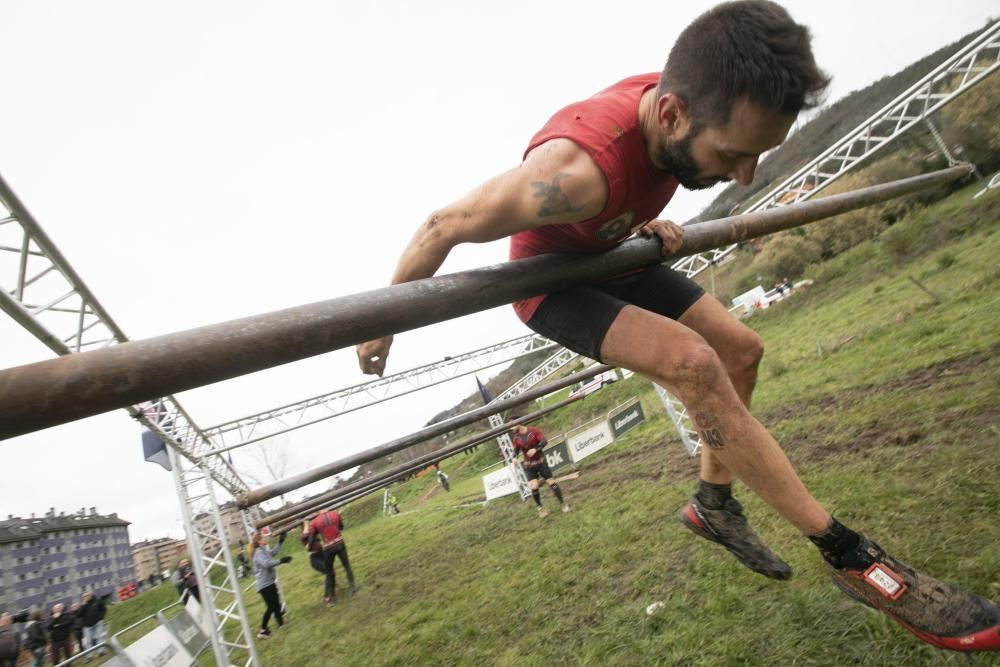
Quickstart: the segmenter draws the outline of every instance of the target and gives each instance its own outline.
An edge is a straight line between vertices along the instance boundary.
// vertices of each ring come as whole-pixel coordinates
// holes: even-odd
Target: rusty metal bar
[[[405,436],[299,474],[256,488],[236,497],[237,504],[242,510],[283,494],[365,463],[393,453],[475,422],[493,414],[499,414],[517,406],[612,369],[613,367],[605,365],[598,365],[531,389],[507,400],[490,404],[437,423]],[[500,426],[499,430],[494,429],[494,435],[507,429]]]
[[[474,313],[528,297],[608,277],[644,265],[664,261],[657,238],[633,239],[606,253],[591,256],[545,255],[401,284],[315,303],[7,369],[0,372],[0,440],[327,352],[391,334]],[[971,165],[961,165],[940,171],[805,202],[686,226],[682,249],[668,260],[755,238],[954,181],[971,173]]]
[[[464,440],[426,454],[374,475],[301,502],[268,515],[254,524],[258,528],[294,517],[300,517],[305,513],[338,500],[342,497],[365,489],[374,490],[385,486],[402,477],[488,440],[518,424],[529,423],[585,397],[581,394],[561,401],[489,430],[475,434]]]

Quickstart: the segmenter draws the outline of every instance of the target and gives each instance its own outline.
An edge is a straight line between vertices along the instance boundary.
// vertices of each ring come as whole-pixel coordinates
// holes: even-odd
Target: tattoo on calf
[[[558,173],[550,183],[535,181],[531,183],[534,189],[534,198],[545,198],[538,210],[538,216],[543,217],[566,213],[570,213],[581,210],[583,206],[574,207],[559,186],[559,182],[569,175],[564,173]]]
[[[717,418],[712,415],[701,413],[697,413],[693,415],[693,420],[703,439],[705,444],[711,449],[721,449],[725,447],[725,442],[719,429]]]
[[[701,431],[701,434],[706,445],[711,449],[721,449],[726,446],[718,429],[706,429]]]

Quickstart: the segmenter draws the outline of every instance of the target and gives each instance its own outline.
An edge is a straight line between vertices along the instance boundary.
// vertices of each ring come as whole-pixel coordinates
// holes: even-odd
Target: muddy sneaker
[[[741,563],[753,571],[768,577],[781,580],[791,579],[792,573],[791,568],[764,545],[749,526],[742,512],[742,507],[738,501],[730,497],[721,510],[708,510],[693,498],[680,514],[680,521],[697,535],[721,545],[731,552]]]
[[[541,518],[545,518],[547,516],[547,512],[543,507],[539,506],[537,509],[538,516]]]
[[[268,638],[271,636],[271,632],[269,630],[265,629],[260,629],[257,634],[257,638],[262,638],[260,639]]]
[[[840,560],[851,564],[840,569],[830,564],[830,574],[834,584],[852,598],[884,613],[919,638],[937,647],[959,651],[983,651],[1000,649],[1000,607],[983,598],[920,573],[911,567],[887,554],[877,543],[862,537],[862,543]]]

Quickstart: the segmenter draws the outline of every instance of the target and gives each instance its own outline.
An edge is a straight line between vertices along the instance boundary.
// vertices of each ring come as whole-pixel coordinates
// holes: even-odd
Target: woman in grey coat
[[[259,532],[253,535],[252,551],[252,559],[255,578],[255,587],[263,599],[265,606],[261,627],[257,635],[260,638],[268,638],[271,634],[267,626],[273,613],[280,627],[284,625],[276,582],[275,567],[280,564],[288,563],[292,560],[292,556],[285,556],[279,559],[275,558],[285,539],[285,533],[280,534],[278,544],[273,547],[268,546],[266,537]]]

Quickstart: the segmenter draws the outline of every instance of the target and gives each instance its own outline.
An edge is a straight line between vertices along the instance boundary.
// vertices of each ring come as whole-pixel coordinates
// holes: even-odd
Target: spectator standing
[[[104,598],[96,598],[89,590],[82,595],[83,605],[80,610],[80,617],[86,648],[93,648],[103,642],[104,630],[104,624],[103,619],[106,614],[106,604]]]
[[[48,641],[42,621],[42,613],[39,611],[33,611],[25,629],[25,646],[31,653],[34,658],[34,667],[42,667],[45,655],[45,648],[48,643]]]
[[[65,613],[65,606],[61,603],[56,603],[52,609],[52,615],[47,624],[47,628],[51,646],[51,655],[53,664],[57,664],[73,655],[72,646],[72,638],[74,622],[73,614]]]
[[[197,578],[189,559],[181,559],[179,564],[180,574],[183,586],[183,593],[188,593],[200,602],[199,585]]]
[[[72,633],[73,638],[76,644],[76,648],[75,653],[84,651],[84,641],[82,621],[80,614],[80,603],[75,601],[70,606],[69,614],[72,618],[73,622]]]
[[[179,596],[184,594],[185,588],[181,574],[180,567],[179,565],[172,570],[170,577],[171,584],[175,587]]]
[[[20,645],[17,631],[13,626],[12,618],[9,613],[3,612],[0,616],[0,667],[16,667],[17,660],[20,650]]]
[[[260,629],[257,638],[266,638],[272,636],[267,624],[273,614],[280,628],[284,623],[276,580],[275,566],[291,562],[292,556],[285,556],[280,559],[275,558],[287,536],[284,532],[279,535],[278,544],[273,547],[267,546],[267,538],[258,531],[253,535],[252,552],[252,557],[255,579],[255,588],[264,600],[265,608]]]

